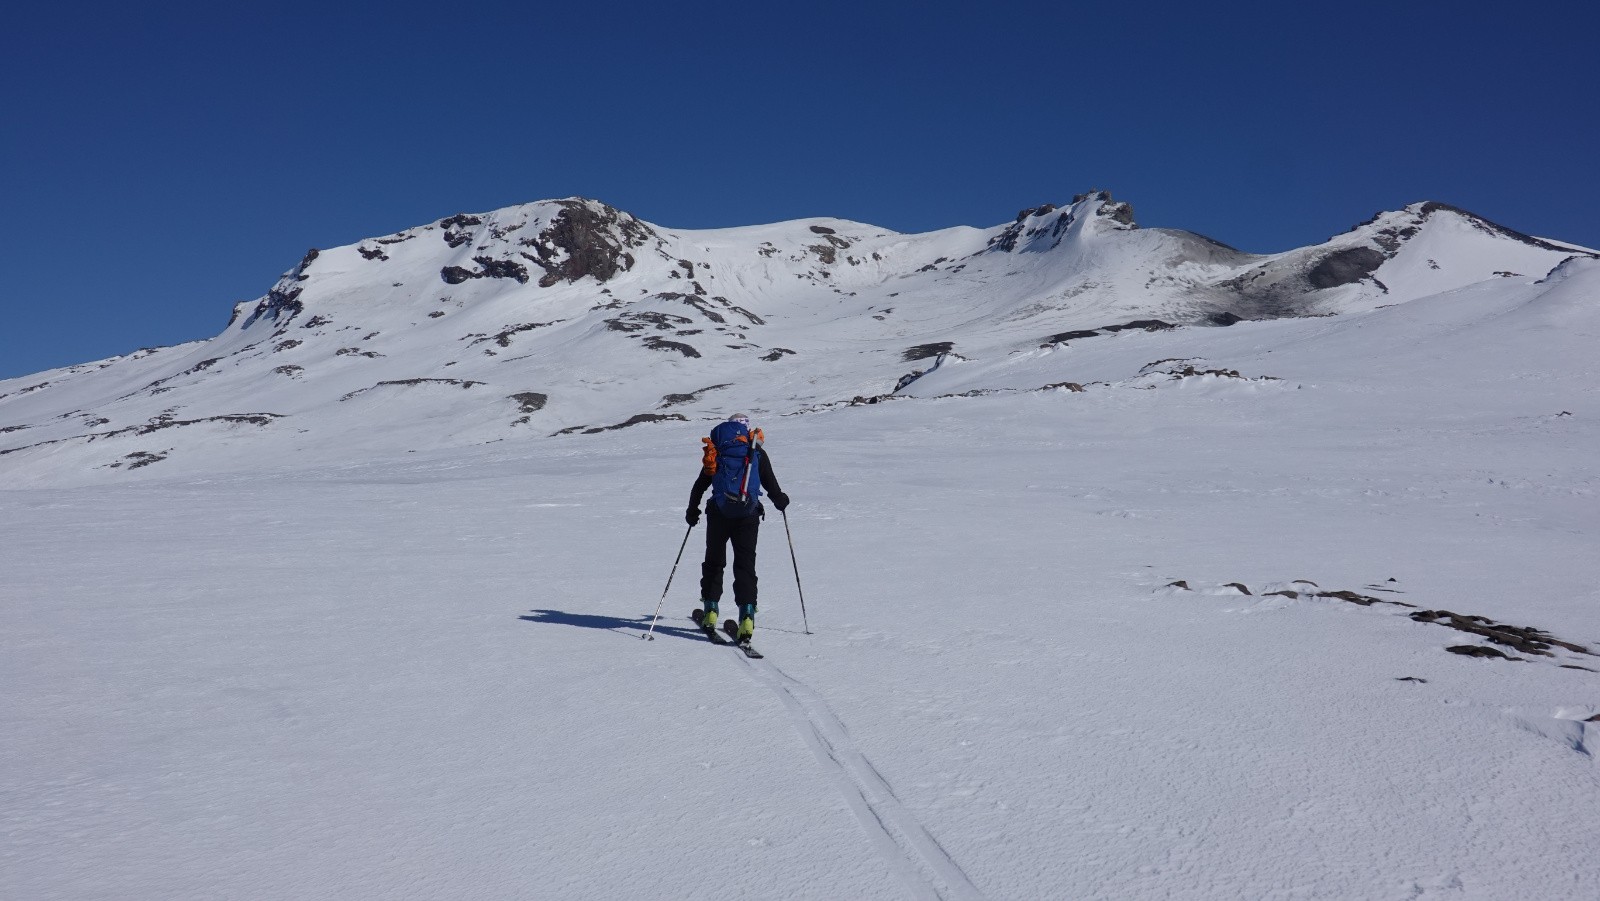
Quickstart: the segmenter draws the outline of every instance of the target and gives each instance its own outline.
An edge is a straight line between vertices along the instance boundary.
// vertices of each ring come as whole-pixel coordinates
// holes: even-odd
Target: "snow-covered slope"
[[[665,230],[593,200],[536,202],[479,215],[461,214],[399,233],[309,254],[260,300],[238,304],[228,328],[216,338],[0,382],[0,472],[16,483],[142,478],[159,469],[227,471],[293,458],[304,463],[566,434],[652,421],[709,418],[733,408],[782,413],[891,394],[938,361],[1002,362],[1021,352],[1101,337],[1123,328],[1208,327],[1249,319],[1352,313],[1495,279],[1524,286],[1586,250],[1523,236],[1453,208],[1429,203],[1382,215],[1324,244],[1269,256],[1250,256],[1189,232],[1135,227],[1130,206],[1094,191],[1068,205],[1027,210],[1006,226],[905,235],[850,221],[822,219],[708,231]],[[953,391],[990,387],[944,380]]]
[[[1585,250],[1510,234],[1456,210],[1425,205],[1386,215],[1318,247],[1253,258],[1185,233],[1130,228],[1125,209],[1098,195],[993,229],[904,236],[834,219],[713,232],[669,232],[584,201],[554,202],[452,220],[309,258],[214,339],[1,384],[0,525],[0,897],[33,899],[302,898],[1296,898],[1600,898],[1600,562],[1600,262]],[[763,528],[756,662],[693,633],[700,532],[685,535],[683,512],[707,420],[736,406],[755,415],[792,506]],[[640,414],[675,419],[585,435]],[[658,641],[639,641],[662,600]]]

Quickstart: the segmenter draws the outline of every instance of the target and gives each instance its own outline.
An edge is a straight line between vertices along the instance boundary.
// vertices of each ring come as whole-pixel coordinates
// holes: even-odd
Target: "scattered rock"
[[[502,348],[510,347],[512,336],[529,331],[550,326],[558,323],[564,320],[557,320],[549,322],[528,323],[511,326],[492,336],[486,336],[480,335],[475,337],[468,346],[473,346],[479,343],[492,340]]]
[[[1186,580],[1178,580],[1163,587],[1172,588],[1177,588],[1181,590],[1188,591],[1192,590]]]
[[[548,401],[548,397],[545,393],[533,392],[524,392],[511,395],[508,397],[519,404],[521,413],[528,414],[539,411],[545,407]]]
[[[529,280],[529,273],[526,266],[513,260],[499,260],[485,256],[477,256],[472,259],[481,267],[477,272],[458,266],[448,266],[441,269],[440,276],[443,281],[453,285],[460,284],[470,279],[485,278],[508,278],[524,284]]]
[[[1161,331],[1175,329],[1176,325],[1155,319],[1135,320],[1124,324],[1101,327],[1103,331],[1112,332],[1127,330]]]
[[[127,465],[127,469],[132,470],[144,467],[166,459],[170,451],[158,454],[147,452],[137,452],[127,455],[124,459],[130,461]]]
[[[919,345],[909,348],[903,352],[902,362],[912,362],[938,356],[952,351],[954,346],[953,342],[945,341],[943,342],[936,342]]]
[[[1053,335],[1046,339],[1044,346],[1051,344],[1062,343],[1078,339],[1089,338],[1099,336],[1101,333],[1095,330],[1073,330]]]
[[[1531,627],[1520,627],[1495,622],[1487,617],[1477,616],[1465,616],[1446,610],[1420,610],[1409,615],[1414,621],[1434,623],[1477,635],[1496,643],[1525,653],[1542,656],[1553,656],[1549,648],[1558,647],[1580,654],[1593,655],[1586,647],[1557,639],[1548,633]]]
[[[459,213],[454,216],[440,220],[439,225],[442,229],[453,230],[481,224],[482,220],[479,216],[463,213]]]
[[[1136,227],[1133,210],[1130,204],[1124,201],[1110,201],[1109,192],[1102,192],[1107,202],[1103,203],[1095,215],[1105,218],[1108,218],[1120,224],[1131,227]]]
[[[1242,380],[1246,380],[1238,370],[1228,369],[1219,369],[1197,370],[1192,364],[1169,372],[1173,378],[1181,378],[1205,376],[1212,376]]]
[[[426,378],[412,378],[412,379],[380,381],[372,386],[347,393],[340,398],[341,402],[346,401],[365,393],[386,387],[409,387],[430,384],[461,387],[466,390],[486,383],[471,380]]]
[[[1421,684],[1425,684],[1429,681],[1423,678],[1415,677],[1411,677],[1397,677],[1396,681],[1412,682]]]
[[[1342,600],[1362,606],[1371,606],[1375,604],[1399,604],[1399,602],[1387,601],[1345,590],[1331,592],[1319,591],[1313,596],[1323,598],[1329,598]]]
[[[267,425],[280,418],[281,414],[266,413],[250,414],[227,414],[188,420],[178,420],[169,412],[158,415],[144,424],[105,432],[98,432],[41,442],[16,448],[0,449],[0,456],[34,448],[81,440],[91,441],[127,435],[141,436],[165,429],[179,428],[208,423],[235,424]]]
[[[1135,320],[1124,324],[1103,326],[1095,329],[1083,329],[1067,331],[1049,336],[1039,345],[1042,347],[1074,340],[1090,338],[1127,330],[1162,331],[1179,327],[1161,320],[1148,319],[1146,320]]]
[[[277,367],[272,370],[274,373],[290,377],[296,377],[303,371],[303,367],[298,365],[286,365]]]
[[[872,405],[887,401],[904,399],[894,394],[882,394],[869,397],[859,395],[847,402],[847,406]]]
[[[1234,588],[1247,596],[1254,596],[1247,586],[1242,583],[1235,582],[1233,583],[1226,583],[1223,587]]]
[[[730,387],[729,383],[723,383],[702,388],[690,393],[685,394],[677,393],[664,395],[661,406],[665,408],[694,402],[698,400],[700,396],[711,391],[718,390]]]
[[[602,427],[587,427],[579,426],[567,428],[554,434],[558,436],[579,432],[585,434],[596,434],[630,427],[639,424],[664,421],[679,421],[688,422],[687,418],[679,414],[667,414],[643,413],[636,415],[621,423]]]
[[[1480,658],[1504,659],[1522,662],[1523,658],[1513,657],[1497,650],[1486,646],[1460,645],[1447,647],[1447,651],[1465,656]]]
[[[634,332],[653,327],[659,331],[675,331],[685,326],[693,324],[693,320],[683,316],[655,311],[638,311],[624,314],[604,321],[608,329],[626,332]]]
[[[653,350],[668,351],[676,351],[689,358],[701,358],[700,352],[690,345],[685,343],[667,340],[657,336],[648,336],[643,339],[644,346]]]
[[[443,229],[442,238],[448,246],[455,248],[465,245],[473,240],[472,234],[468,229],[472,226],[480,225],[483,221],[478,217],[463,213],[440,221],[439,225]]]
[[[786,348],[776,347],[760,358],[764,361],[771,362],[777,361],[786,355],[792,355],[797,352]]]
[[[301,340],[293,339],[280,342],[273,347],[273,353],[287,351],[299,346],[303,343]]]
[[[285,323],[303,311],[303,305],[298,299],[303,289],[298,286],[287,284],[287,277],[281,280],[256,307],[246,322],[246,327],[262,317],[267,317],[277,321],[281,315]]]

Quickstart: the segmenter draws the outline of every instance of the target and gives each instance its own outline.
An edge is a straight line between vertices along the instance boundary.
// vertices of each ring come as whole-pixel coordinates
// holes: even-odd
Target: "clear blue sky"
[[[827,214],[909,231],[1006,222],[1020,209],[1100,186],[1133,203],[1140,224],[1195,230],[1250,251],[1273,251],[1323,240],[1378,211],[1429,198],[1457,204],[1518,230],[1599,247],[1600,14],[1592,3],[1368,2],[929,3],[813,0],[805,3],[269,3],[15,3],[0,27],[0,378],[210,336],[224,328],[233,302],[258,297],[310,247],[336,246],[453,214],[572,194],[596,197],[665,227],[724,227]]]

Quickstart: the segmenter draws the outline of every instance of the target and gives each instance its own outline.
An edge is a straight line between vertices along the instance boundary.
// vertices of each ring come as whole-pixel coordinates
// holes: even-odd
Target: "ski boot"
[[[715,633],[719,622],[718,600],[701,600],[702,609],[696,612],[697,614],[694,618],[703,630],[709,633]]]
[[[741,612],[737,639],[740,644],[747,645],[753,640],[755,608],[754,604],[741,605],[740,612]]]
[[[708,640],[715,644],[724,644],[729,643],[720,636],[718,629],[719,615],[716,600],[702,600],[702,607],[691,611],[691,618],[701,629]],[[724,626],[731,625],[724,622]]]

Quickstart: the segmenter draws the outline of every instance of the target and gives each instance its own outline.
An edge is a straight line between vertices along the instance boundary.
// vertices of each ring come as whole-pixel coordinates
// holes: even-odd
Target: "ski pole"
[[[791,551],[791,558],[795,573],[805,631],[807,635],[812,634],[808,624],[804,600],[792,536],[787,518],[786,511],[780,511],[783,516],[788,543]]]
[[[668,579],[662,595],[657,607],[649,629],[645,635],[641,636],[641,639],[654,640],[653,631],[659,618],[660,613],[676,571],[687,543],[688,538],[694,526],[690,525],[686,531],[684,538]]]

